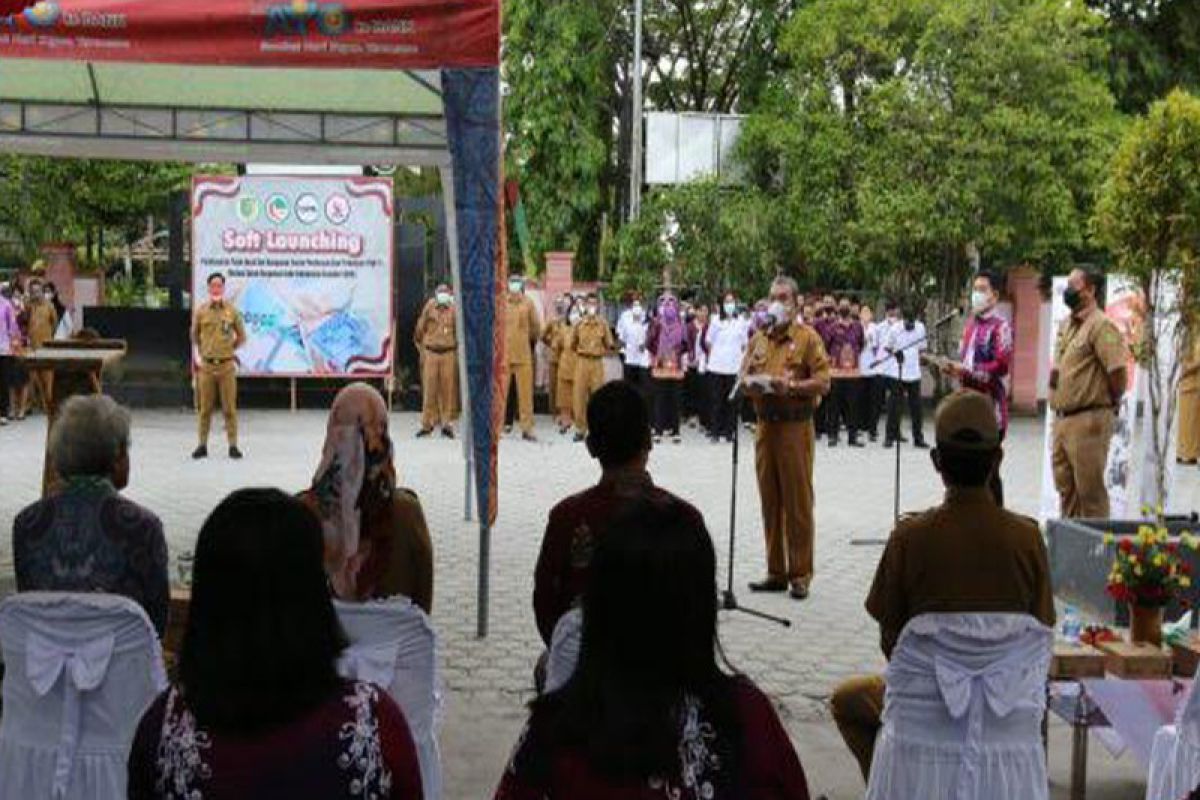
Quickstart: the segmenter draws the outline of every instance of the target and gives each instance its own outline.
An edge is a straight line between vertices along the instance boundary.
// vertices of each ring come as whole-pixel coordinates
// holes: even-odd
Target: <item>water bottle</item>
[[[1073,645],[1079,645],[1082,626],[1080,618],[1073,606],[1066,606],[1061,627],[1062,636],[1066,643]]]

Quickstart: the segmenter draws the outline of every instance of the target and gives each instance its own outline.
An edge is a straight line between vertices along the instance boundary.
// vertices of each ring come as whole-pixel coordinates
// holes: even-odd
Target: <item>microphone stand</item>
[[[787,627],[791,627],[791,620],[742,606],[737,599],[733,589],[736,531],[737,495],[739,452],[742,404],[744,400],[743,383],[745,375],[743,369],[738,375],[734,386],[726,401],[733,404],[734,420],[732,440],[732,467],[729,542],[726,587],[722,593],[721,608],[728,611],[739,611],[748,615]]]

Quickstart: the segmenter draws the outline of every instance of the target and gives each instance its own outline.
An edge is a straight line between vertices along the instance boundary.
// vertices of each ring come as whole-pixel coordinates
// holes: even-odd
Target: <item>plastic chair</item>
[[[904,629],[888,666],[883,725],[876,745],[868,783],[867,800],[910,800],[914,798],[936,798],[948,800],[1047,800],[1048,780],[1041,731],[1046,706],[1045,686],[1052,650],[1054,632],[1030,616],[1011,614],[928,614],[913,619]]]
[[[0,604],[0,649],[6,669],[3,681],[3,714],[0,718],[0,798],[69,798],[73,800],[109,800],[126,796],[128,755],[141,715],[167,684],[159,640],[144,610],[131,599],[115,595],[33,592],[13,595]]]
[[[437,663],[437,638],[427,615],[406,597],[395,598],[359,604],[335,601],[336,612],[350,643],[338,664],[339,674],[346,678],[368,681],[386,689],[402,710],[417,748],[425,800],[439,800],[442,793],[442,780],[439,748],[437,739],[442,698]]]

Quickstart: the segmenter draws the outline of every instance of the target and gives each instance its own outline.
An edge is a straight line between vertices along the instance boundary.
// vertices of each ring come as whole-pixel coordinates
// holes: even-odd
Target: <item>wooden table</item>
[[[57,486],[58,480],[52,465],[49,450],[49,433],[63,403],[72,396],[101,393],[103,368],[117,362],[126,352],[125,341],[96,339],[88,340],[73,339],[49,341],[36,350],[26,352],[22,357],[28,370],[47,370],[53,373],[50,396],[47,400],[47,441],[43,472],[43,496],[47,495]]]

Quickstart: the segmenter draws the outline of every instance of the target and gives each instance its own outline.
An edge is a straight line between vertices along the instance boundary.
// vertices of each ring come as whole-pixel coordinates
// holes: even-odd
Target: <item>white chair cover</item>
[[[395,598],[359,604],[334,601],[337,614],[350,643],[338,664],[338,671],[343,677],[371,682],[386,689],[403,711],[418,751],[425,800],[441,800],[442,781],[438,735],[442,697],[437,661],[437,638],[427,615],[406,597]]]
[[[887,686],[882,728],[875,749],[868,785],[867,800],[911,800],[915,798],[936,798],[948,800],[1047,800],[1048,781],[1040,729],[1045,711],[1045,687],[1052,650],[1053,632],[1031,616],[1011,614],[928,614],[913,619],[903,630],[886,672]]]
[[[562,616],[556,624],[552,637],[547,664],[544,692],[549,693],[559,689],[569,681],[577,666],[582,640],[582,611],[578,608],[573,608]]]
[[[0,719],[0,798],[70,798],[74,800],[109,800],[126,796],[128,753],[142,713],[167,685],[161,650],[154,628],[142,608],[130,599],[114,595],[33,592],[10,596],[0,606],[0,648],[5,666],[2,715]]]
[[[1197,682],[1193,681],[1186,699],[1177,712],[1175,723],[1161,727],[1156,733],[1153,744],[1147,785],[1146,800],[1180,800],[1200,785],[1200,692],[1195,691]]]

